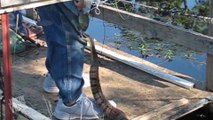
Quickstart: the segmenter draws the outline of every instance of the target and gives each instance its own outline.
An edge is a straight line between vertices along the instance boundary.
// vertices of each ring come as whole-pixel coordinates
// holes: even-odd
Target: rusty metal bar
[[[7,120],[11,120],[13,119],[12,110],[12,95],[11,78],[11,66],[10,49],[10,45],[9,28],[9,15],[7,14],[3,14],[1,15],[2,21],[2,37],[3,53],[3,63],[4,79],[4,84],[5,106],[5,119]]]

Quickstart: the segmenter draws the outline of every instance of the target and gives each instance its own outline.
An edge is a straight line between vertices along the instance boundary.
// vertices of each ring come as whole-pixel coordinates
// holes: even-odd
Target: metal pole
[[[5,106],[5,119],[7,120],[11,120],[13,119],[12,110],[12,97],[11,76],[11,67],[10,50],[10,46],[9,23],[9,15],[6,13],[5,13],[1,15],[2,21],[2,38],[3,54],[3,66],[4,80],[4,84]]]

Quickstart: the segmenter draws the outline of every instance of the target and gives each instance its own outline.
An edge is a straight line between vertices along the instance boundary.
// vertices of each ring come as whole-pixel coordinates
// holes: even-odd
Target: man
[[[75,119],[95,119],[99,118],[102,114],[101,110],[96,106],[95,102],[86,97],[82,92],[82,88],[84,84],[84,79],[83,81],[82,75],[84,60],[84,45],[80,42],[81,32],[81,28],[79,24],[79,18],[80,12],[88,12],[92,4],[96,1],[88,0],[75,0],[72,1],[45,6],[38,8],[38,13],[41,19],[40,23],[43,27],[47,45],[48,45],[46,63],[46,67],[49,73],[44,82],[44,86],[43,87],[45,91],[50,93],[59,92],[60,98],[54,111],[53,115],[58,119],[68,120]]]

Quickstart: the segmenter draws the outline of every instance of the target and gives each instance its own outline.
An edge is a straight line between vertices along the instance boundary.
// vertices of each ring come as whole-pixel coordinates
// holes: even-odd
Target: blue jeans
[[[56,84],[59,89],[59,94],[63,101],[66,102],[71,101],[75,101],[79,97],[82,92],[82,88],[84,83],[82,76],[83,67],[84,61],[84,46],[79,41],[81,35],[80,30],[78,18],[79,18],[79,12],[74,5],[72,1],[68,3],[72,6],[70,8],[66,7],[64,3],[60,3],[46,6],[38,8],[38,13],[41,19],[40,23],[43,27],[45,35],[46,42],[48,46],[47,53],[46,63],[46,67],[53,79],[55,80]]]

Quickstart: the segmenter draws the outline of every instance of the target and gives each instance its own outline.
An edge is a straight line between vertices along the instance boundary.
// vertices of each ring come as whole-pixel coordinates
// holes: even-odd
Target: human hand
[[[96,6],[100,3],[100,0],[74,0],[74,2],[78,9],[83,11],[83,13],[90,13],[92,8],[92,4],[94,8]],[[97,11],[100,12],[100,11],[101,10]]]
[[[74,2],[78,9],[81,10],[86,7],[86,3],[85,0],[74,0]]]

